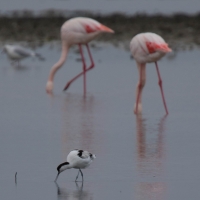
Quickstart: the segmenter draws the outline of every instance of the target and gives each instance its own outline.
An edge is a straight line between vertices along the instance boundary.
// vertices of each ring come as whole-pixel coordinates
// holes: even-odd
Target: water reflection
[[[142,115],[136,116],[137,138],[137,170],[141,181],[142,180],[144,177],[144,182],[142,181],[138,182],[136,186],[136,193],[137,199],[145,199],[160,200],[164,199],[164,194],[166,190],[166,184],[161,181],[164,174],[164,168],[163,164],[165,155],[164,154],[164,138],[165,128],[164,124],[166,119],[166,116],[160,119],[158,124],[152,128],[150,124],[147,123],[147,120],[142,117]]]
[[[94,110],[95,102],[95,97],[92,95],[86,95],[88,96],[77,94],[67,94],[67,96],[64,100],[64,102],[62,110],[63,117],[62,118],[63,122],[62,131],[62,142],[63,150],[64,151],[66,156],[66,152],[70,150],[75,148],[87,150],[92,152],[93,149],[91,145],[95,142],[92,141],[94,140],[93,136],[95,135],[95,127],[94,122],[95,114]]]
[[[91,194],[87,191],[83,190],[83,182],[81,183],[76,183],[75,181],[76,186],[76,190],[71,190],[63,187],[61,188],[56,182],[55,184],[57,188],[57,199],[60,200],[85,200],[92,199]]]

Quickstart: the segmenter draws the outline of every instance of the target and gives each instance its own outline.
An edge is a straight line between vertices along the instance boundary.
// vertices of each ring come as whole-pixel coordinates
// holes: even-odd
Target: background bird
[[[142,112],[142,91],[145,84],[146,78],[146,63],[156,62],[155,63],[158,76],[158,83],[160,87],[162,97],[164,105],[166,112],[168,115],[168,111],[166,103],[164,96],[162,85],[162,81],[157,63],[157,61],[161,59],[165,54],[172,51],[168,46],[168,45],[164,40],[163,38],[158,35],[154,33],[141,33],[133,37],[133,38],[130,43],[130,48],[132,55],[136,61],[139,73],[139,81],[137,85],[136,92],[136,102],[134,106],[134,113],[137,114]]]
[[[77,181],[79,174],[80,171],[82,178],[82,182],[83,180],[83,174],[81,170],[82,169],[87,168],[96,157],[94,154],[90,153],[87,151],[81,150],[77,150],[77,149],[70,152],[67,157],[67,162],[61,163],[57,168],[58,173],[56,177],[55,182],[56,182],[59,175],[59,174],[67,169],[69,169],[74,168],[79,170],[75,180],[75,182]]]
[[[39,59],[40,60],[44,60],[44,58],[39,54],[31,50],[18,45],[5,45],[3,48],[3,52],[5,52],[10,60],[18,62],[17,63],[19,67],[19,62],[23,59],[30,57],[35,57]]]
[[[70,47],[75,44],[79,45],[79,48],[82,60],[83,66],[83,71],[76,76],[68,82],[64,89],[65,90],[69,87],[71,83],[81,76],[84,75],[84,93],[86,93],[86,72],[94,68],[94,63],[89,47],[87,43],[94,39],[95,38],[100,34],[103,32],[114,33],[114,31],[98,22],[96,20],[89,18],[81,17],[77,17],[69,20],[64,23],[61,28],[61,29],[62,51],[61,56],[58,62],[51,68],[50,72],[46,86],[46,89],[47,93],[51,93],[53,89],[53,84],[54,76],[58,69],[63,65],[65,61]],[[91,64],[87,69],[82,49],[82,44],[85,44],[88,52],[91,63]]]

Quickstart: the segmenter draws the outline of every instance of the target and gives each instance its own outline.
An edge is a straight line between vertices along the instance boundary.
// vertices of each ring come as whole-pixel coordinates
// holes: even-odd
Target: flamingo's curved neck
[[[62,49],[61,56],[57,63],[54,64],[50,71],[50,72],[49,76],[48,81],[54,82],[53,81],[55,74],[60,67],[62,67],[62,66],[64,63],[66,59],[68,52],[69,47],[63,40],[62,45]]]

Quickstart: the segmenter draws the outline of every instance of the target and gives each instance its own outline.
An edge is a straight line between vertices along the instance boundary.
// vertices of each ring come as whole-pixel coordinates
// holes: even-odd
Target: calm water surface
[[[54,95],[50,96],[45,93],[45,85],[50,68],[60,55],[60,47],[51,48],[47,46],[36,50],[46,57],[46,62],[29,59],[23,61],[20,68],[11,66],[5,55],[0,55],[0,132],[1,136],[0,145],[0,199],[14,199],[18,200],[25,199],[33,200],[38,199],[58,200],[69,199],[100,200],[104,199],[167,200],[175,199],[177,200],[200,199],[200,182],[199,166],[200,162],[200,127],[199,123],[200,115],[200,85],[199,76],[200,72],[199,61],[200,51],[180,52],[175,58],[165,57],[159,62],[161,74],[163,78],[164,89],[169,111],[169,116],[165,117],[154,64],[149,64],[147,70],[147,83],[144,90],[143,101],[143,116],[136,117],[133,113],[133,106],[135,98],[135,89],[138,78],[138,74],[134,60],[130,60],[130,53],[121,49],[117,49],[107,44],[99,44],[100,48],[95,48],[93,52],[96,68],[87,74],[88,82],[87,81],[88,91],[86,96],[83,95],[82,80],[81,78],[71,85],[66,94],[61,91],[68,80],[82,70],[81,62],[76,61],[81,57],[70,50],[67,62],[61,70],[56,74],[55,81]],[[86,149],[96,154],[97,158],[91,166],[83,171],[85,179],[84,185],[80,182],[76,185],[74,181],[78,170],[72,169],[64,172],[60,175],[57,186],[53,181],[56,176],[56,166],[65,160],[68,152],[74,148]],[[13,177],[17,171],[17,185]]]

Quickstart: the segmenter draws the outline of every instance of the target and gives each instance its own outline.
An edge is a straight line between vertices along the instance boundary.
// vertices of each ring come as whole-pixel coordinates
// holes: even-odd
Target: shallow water
[[[130,52],[105,44],[98,44],[98,48],[93,49],[93,55],[96,62],[95,69],[87,73],[87,95],[83,96],[82,80],[81,78],[72,84],[66,93],[61,91],[68,80],[81,71],[81,62],[77,62],[80,56],[74,53],[75,49],[69,53],[68,60],[62,69],[56,74],[55,81],[54,95],[50,96],[45,93],[45,86],[50,67],[56,62],[60,55],[60,47],[51,48],[47,46],[36,50],[46,58],[45,62],[29,59],[22,61],[22,67],[12,67],[4,54],[0,56],[1,63],[0,70],[0,131],[1,135],[0,146],[0,168],[1,174],[0,179],[1,199],[47,199],[51,200],[58,199],[117,199],[148,199],[157,200],[174,199],[178,200],[199,199],[200,195],[199,187],[200,181],[199,171],[200,131],[199,121],[200,83],[198,77],[200,72],[199,63],[200,51],[180,52],[172,59],[165,57],[159,63],[169,114],[166,118],[158,85],[155,67],[151,63],[147,68],[147,81],[143,96],[143,115],[137,118],[133,113],[133,106],[135,99],[135,87],[138,80],[138,74],[134,60],[130,60]],[[97,158],[88,169],[83,170],[85,180],[83,186],[79,182],[77,186],[74,181],[78,170],[73,169],[63,172],[58,179],[58,186],[53,181],[56,176],[56,166],[65,160],[68,152],[74,148],[86,149],[96,154]],[[15,185],[15,172],[17,172],[17,182]]]

